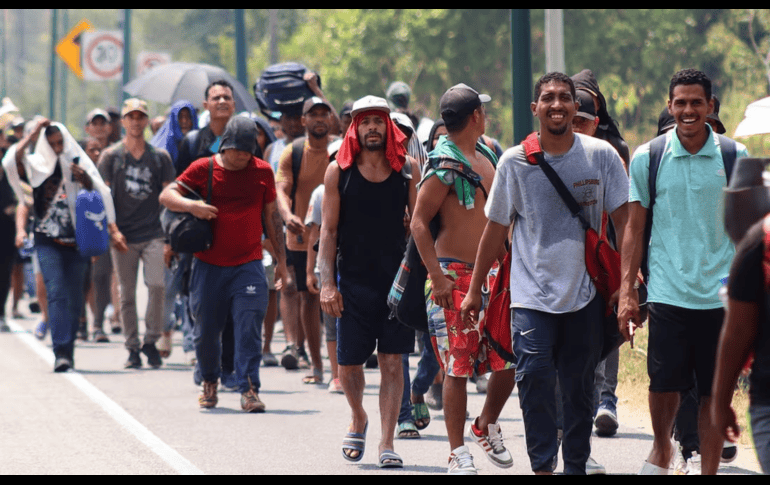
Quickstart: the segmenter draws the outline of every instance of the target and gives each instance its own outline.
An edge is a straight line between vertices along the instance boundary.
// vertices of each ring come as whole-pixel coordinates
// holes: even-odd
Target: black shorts
[[[391,320],[388,318],[390,311],[387,305],[388,288],[376,289],[366,285],[347,282],[340,278],[339,286],[343,301],[343,314],[337,321],[337,356],[339,365],[363,365],[376,348],[379,353],[388,354],[408,354],[414,351],[415,335],[414,330],[400,323],[395,319]]]
[[[659,303],[649,303],[649,337],[647,366],[650,379],[649,391],[654,392],[679,392],[689,390],[697,383],[699,397],[710,396],[712,387],[718,342],[724,318],[724,309],[695,310]]]
[[[307,262],[307,251],[297,251],[287,250],[287,267],[293,267],[296,283],[297,291],[308,291],[307,282],[306,278],[307,278],[306,266]]]

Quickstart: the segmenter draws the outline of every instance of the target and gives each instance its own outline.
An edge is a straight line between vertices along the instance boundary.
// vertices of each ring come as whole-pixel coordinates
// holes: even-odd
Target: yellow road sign
[[[60,57],[79,78],[83,79],[83,72],[81,64],[81,49],[80,44],[74,41],[82,32],[92,29],[92,25],[84,18],[58,43],[55,50]]]

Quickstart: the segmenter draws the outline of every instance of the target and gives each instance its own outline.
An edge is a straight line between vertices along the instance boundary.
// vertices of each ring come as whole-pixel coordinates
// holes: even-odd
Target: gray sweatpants
[[[118,276],[120,287],[121,304],[120,308],[123,325],[123,329],[126,340],[125,347],[130,350],[137,350],[141,347],[138,329],[138,320],[136,300],[136,291],[139,261],[143,263],[143,272],[145,284],[148,289],[148,298],[145,316],[145,330],[144,344],[153,344],[160,338],[164,322],[164,308],[165,290],[163,252],[164,246],[164,239],[156,239],[140,243],[129,243],[127,253],[120,253],[112,247],[111,252],[114,270]]]

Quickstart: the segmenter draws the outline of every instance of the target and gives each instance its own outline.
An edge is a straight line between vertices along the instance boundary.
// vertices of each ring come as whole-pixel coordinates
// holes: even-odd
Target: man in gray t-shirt
[[[563,451],[565,474],[583,474],[589,457],[594,408],[593,395],[594,370],[599,361],[603,338],[603,318],[607,305],[597,293],[585,267],[585,231],[539,166],[526,161],[523,147],[517,146],[505,152],[499,163],[485,210],[489,220],[481,240],[470,289],[461,307],[461,317],[468,322],[479,312],[482,282],[496,255],[496,249],[505,239],[513,223],[511,282],[512,336],[520,403],[523,411],[527,447],[532,469],[536,474],[551,474],[554,455],[558,452],[555,392],[557,372],[564,406]],[[582,208],[584,216],[595,230],[600,231],[603,211],[610,214],[621,238],[626,219],[628,195],[628,180],[620,158],[614,148],[604,141],[573,133],[572,120],[577,110],[574,85],[569,77],[560,73],[551,73],[542,77],[535,87],[535,99],[530,108],[540,122],[540,142],[546,159]]]
[[[123,139],[102,153],[99,164],[99,170],[106,184],[110,186],[115,206],[117,228],[127,242],[128,252],[112,251],[112,262],[120,284],[121,303],[120,308],[129,357],[125,364],[125,368],[138,368],[142,366],[140,351],[146,354],[149,364],[156,369],[163,363],[155,344],[161,334],[164,322],[163,313],[165,287],[164,276],[164,236],[160,223],[160,206],[158,198],[164,187],[174,180],[175,172],[170,155],[165,150],[152,147],[144,138],[144,131],[149,121],[145,102],[137,99],[128,99],[122,108],[122,121],[127,133]],[[145,320],[146,329],[144,343],[140,350],[136,301],[136,287],[139,259],[144,264],[144,279],[148,289],[148,299]]]

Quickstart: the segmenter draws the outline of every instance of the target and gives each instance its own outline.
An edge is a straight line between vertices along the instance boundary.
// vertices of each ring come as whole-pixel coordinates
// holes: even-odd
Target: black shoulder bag
[[[197,218],[193,214],[186,212],[175,212],[163,207],[161,214],[161,223],[168,242],[175,253],[194,253],[204,251],[210,248],[213,242],[213,232],[209,221]],[[209,157],[209,175],[207,185],[206,204],[210,204],[212,191],[213,169],[213,157]],[[187,198],[195,200],[202,200],[202,197],[184,183],[178,181],[175,182],[185,188],[188,192]]]

